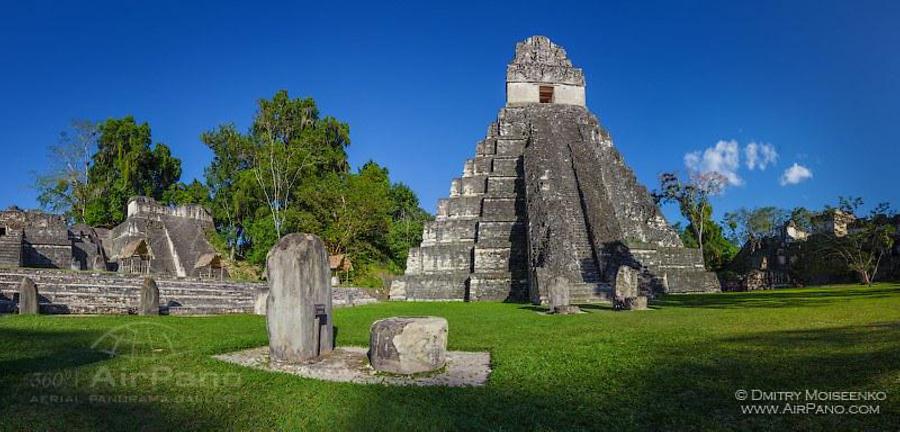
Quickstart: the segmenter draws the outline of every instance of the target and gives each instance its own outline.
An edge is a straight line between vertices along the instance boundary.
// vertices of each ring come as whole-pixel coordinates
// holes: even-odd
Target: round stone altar
[[[448,324],[446,319],[438,317],[391,317],[374,322],[371,327],[370,334],[369,358],[371,366],[378,371],[405,375],[435,371],[445,367],[447,356],[447,346]]]

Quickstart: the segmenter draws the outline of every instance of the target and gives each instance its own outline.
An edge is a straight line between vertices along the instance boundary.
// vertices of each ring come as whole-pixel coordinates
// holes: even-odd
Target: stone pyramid
[[[582,69],[573,67],[564,50],[543,36],[533,36],[517,44],[515,56],[507,70],[507,103],[476,148],[475,157],[464,162],[463,176],[452,181],[449,198],[438,201],[436,220],[426,224],[421,245],[410,250],[405,275],[392,282],[390,297],[395,300],[492,300],[546,302],[547,282],[562,277],[567,281],[571,302],[609,301],[618,266],[627,265],[641,272],[641,289],[647,292],[712,292],[721,290],[714,274],[705,271],[698,249],[685,248],[677,234],[667,223],[646,188],[640,185],[596,117],[585,106],[585,83]]]

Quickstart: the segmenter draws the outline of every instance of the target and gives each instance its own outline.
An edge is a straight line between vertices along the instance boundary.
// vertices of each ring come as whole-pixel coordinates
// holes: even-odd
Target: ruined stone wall
[[[7,236],[13,236],[4,241],[0,240],[0,254],[5,255],[4,261],[10,263],[14,262],[15,235],[20,238],[19,264],[27,267],[60,268],[69,269],[72,265],[72,245],[65,219],[61,216],[35,211],[25,211],[16,209],[0,212],[0,224]]]
[[[153,215],[166,216],[178,218],[187,218],[212,224],[213,220],[211,215],[205,208],[200,205],[191,204],[172,207],[158,203],[153,199],[148,197],[138,196],[130,199],[127,205],[127,216],[132,216],[141,215],[148,216]]]

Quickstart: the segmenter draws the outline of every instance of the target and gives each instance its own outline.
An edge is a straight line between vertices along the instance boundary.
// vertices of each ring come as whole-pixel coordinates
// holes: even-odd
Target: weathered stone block
[[[520,176],[522,169],[522,161],[521,157],[511,157],[499,158],[493,158],[493,164],[491,172],[492,175],[501,176]]]
[[[515,177],[490,177],[487,181],[487,188],[486,193],[490,195],[510,195],[514,194],[523,187],[522,183]]]
[[[19,286],[19,314],[24,315],[39,314],[39,297],[36,285],[32,279],[24,276]]]
[[[518,200],[514,198],[485,198],[482,207],[482,220],[489,221],[515,221],[525,214],[524,210],[518,211],[524,206],[524,202]]]
[[[154,279],[148,277],[143,279],[143,280],[140,292],[140,304],[138,312],[139,315],[150,316],[159,315],[159,306],[160,298],[159,289]]]
[[[640,274],[638,270],[626,265],[623,265],[618,267],[614,283],[614,294],[613,305],[615,310],[643,310],[647,309],[647,298],[640,292]]]
[[[496,139],[486,139],[481,141],[477,144],[476,151],[477,156],[488,156],[496,154]]]
[[[369,354],[370,363],[376,370],[398,374],[411,374],[435,371],[443,367],[446,362],[446,355],[448,331],[448,324],[446,319],[437,317],[409,318],[393,317],[374,322],[371,327]]]
[[[472,246],[463,244],[461,245],[439,245],[417,248],[418,259],[421,263],[420,274],[428,274],[471,270],[471,262]]]
[[[324,243],[315,235],[298,233],[285,236],[269,251],[266,262],[269,287],[267,302],[267,325],[271,361],[284,363],[298,363],[312,360],[333,350],[332,288],[329,280],[330,272]]]
[[[481,175],[477,175],[460,179],[459,180],[459,195],[468,196],[482,194],[486,193],[486,177]]]
[[[258,288],[256,292],[254,304],[254,314],[259,315],[266,315],[267,303],[268,296],[269,292],[268,288]]]
[[[521,156],[524,150],[526,141],[523,139],[498,139],[496,147],[497,156],[502,157],[512,157]],[[518,130],[523,128],[523,125],[510,125],[510,130]]]
[[[570,282],[565,277],[559,276],[554,276],[542,282],[547,285],[547,289],[550,305],[550,312],[556,314],[571,314],[581,312],[577,306],[571,304]]]
[[[476,247],[474,250],[474,271],[487,273],[496,272],[509,271],[510,257],[510,248],[490,248]]]

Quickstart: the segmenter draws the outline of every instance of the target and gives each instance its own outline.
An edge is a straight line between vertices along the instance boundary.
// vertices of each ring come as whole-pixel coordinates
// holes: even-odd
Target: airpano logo
[[[93,342],[84,355],[91,355],[91,362],[82,368],[57,372],[28,374],[25,384],[35,392],[28,395],[29,402],[43,405],[91,403],[101,404],[157,402],[162,403],[195,403],[197,397],[204,398],[199,402],[219,402],[233,399],[229,391],[219,391],[212,395],[198,396],[185,389],[236,388],[241,386],[242,376],[236,372],[220,372],[183,367],[184,359],[192,355],[191,351],[177,349],[178,329],[156,322],[138,321],[112,328]]]

